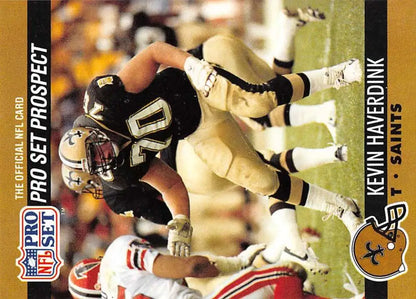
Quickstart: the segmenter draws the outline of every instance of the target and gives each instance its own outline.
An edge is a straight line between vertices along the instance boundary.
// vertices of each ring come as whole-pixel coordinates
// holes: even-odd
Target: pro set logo
[[[350,251],[351,257],[354,264],[358,271],[365,277],[370,280],[377,281],[386,281],[391,279],[406,272],[407,268],[404,258],[408,245],[408,239],[406,231],[400,228],[399,224],[407,215],[407,202],[400,202],[389,205],[385,207],[385,222],[380,224],[373,216],[366,218],[365,222],[356,232],[351,242]]]
[[[60,218],[58,210],[52,206],[43,207],[28,206],[21,209],[20,214],[20,245],[18,248],[22,254],[16,261],[16,265],[22,269],[18,277],[22,281],[54,281],[59,275],[59,270],[63,263],[59,255]]]

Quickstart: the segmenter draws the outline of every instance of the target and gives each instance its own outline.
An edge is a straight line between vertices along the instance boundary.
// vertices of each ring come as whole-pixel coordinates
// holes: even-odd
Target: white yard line
[[[331,44],[331,22],[326,22],[326,34],[324,51],[323,60],[324,65],[328,65],[329,63],[329,59]],[[334,11],[335,1],[336,0],[331,0],[330,3],[330,10],[328,14],[328,15],[332,15]]]

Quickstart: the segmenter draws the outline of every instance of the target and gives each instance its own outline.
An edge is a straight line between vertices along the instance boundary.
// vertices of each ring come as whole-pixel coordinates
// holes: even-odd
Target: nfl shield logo
[[[63,263],[59,255],[60,216],[58,210],[52,206],[42,207],[36,206],[25,206],[20,212],[20,244],[19,248],[21,255],[16,261],[16,265],[22,269],[18,277],[21,281],[54,281],[59,275],[59,270]]]

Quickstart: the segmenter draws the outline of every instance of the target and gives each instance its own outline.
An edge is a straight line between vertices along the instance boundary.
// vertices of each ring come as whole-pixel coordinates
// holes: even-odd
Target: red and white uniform
[[[120,236],[108,247],[101,262],[99,281],[101,285],[102,298],[109,299],[143,299],[147,298],[168,299],[226,299],[249,298],[256,299],[281,298],[294,298],[284,296],[288,293],[285,286],[290,285],[302,296],[302,282],[295,271],[285,266],[272,265],[256,269],[252,267],[234,274],[213,292],[204,298],[199,291],[184,286],[181,280],[168,279],[155,276],[152,271],[154,261],[160,253],[151,247],[147,241],[136,236]],[[276,285],[279,295],[275,294]],[[296,286],[292,283],[293,279],[297,283]]]
[[[150,247],[148,242],[136,236],[121,236],[111,243],[106,251],[101,263],[99,279],[101,284],[101,289],[103,298],[125,299],[164,298],[169,299],[173,298],[186,299],[202,298],[202,295],[197,291],[182,285],[182,280],[176,280],[157,277],[152,272],[154,262],[159,253],[158,251]]]

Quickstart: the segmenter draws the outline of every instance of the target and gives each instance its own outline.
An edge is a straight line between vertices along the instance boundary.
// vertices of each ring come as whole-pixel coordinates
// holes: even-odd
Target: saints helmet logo
[[[83,133],[82,131],[78,130],[71,130],[71,131],[67,133],[64,139],[64,141],[68,141],[69,145],[73,145],[76,143],[73,140],[74,137],[81,138]]]
[[[82,179],[73,171],[69,171],[68,176],[65,176],[66,181],[67,179],[67,184],[68,186],[72,186],[74,183],[74,186],[80,186],[82,183]]]
[[[373,216],[366,218],[366,222],[357,230],[351,242],[350,253],[353,262],[358,271],[368,279],[375,281],[386,281],[406,272],[407,268],[404,258],[408,245],[408,241],[407,233],[401,228],[399,224],[407,215],[407,205],[404,201],[399,203],[391,204],[385,207],[385,222],[378,224],[378,221]]]
[[[364,258],[371,258],[371,260],[372,264],[376,265],[380,264],[379,263],[376,259],[377,254],[380,254],[382,256],[384,256],[384,248],[380,247],[382,246],[378,244],[376,249],[372,249],[371,246],[371,242],[367,242],[366,245],[368,252],[365,256],[364,254]]]

